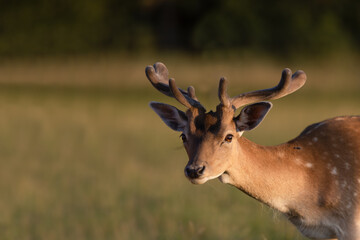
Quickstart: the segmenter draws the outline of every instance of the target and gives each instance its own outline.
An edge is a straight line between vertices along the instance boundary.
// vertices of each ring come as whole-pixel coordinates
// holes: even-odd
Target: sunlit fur
[[[241,94],[233,98],[228,97],[226,90],[227,82],[223,77],[219,84],[219,94],[220,103],[217,107],[215,112],[205,112],[205,108],[198,102],[193,88],[189,88],[188,92],[178,89],[175,84],[174,80],[169,81],[170,87],[167,82],[168,72],[164,64],[157,63],[153,66],[147,66],[146,73],[148,78],[154,87],[168,96],[174,97],[189,109],[184,113],[170,105],[152,102],[150,105],[169,127],[184,134],[184,144],[189,160],[184,173],[193,184],[202,184],[217,177],[222,182],[232,185],[258,200],[280,211],[306,236],[313,239],[325,239],[336,238],[340,240],[355,240],[360,238],[360,116],[350,116],[333,118],[307,127],[298,137],[281,145],[267,147],[258,145],[248,140],[242,136],[243,131],[249,131],[256,127],[263,119],[271,107],[271,103],[259,101],[276,99],[292,93],[305,84],[306,76],[303,71],[298,71],[292,75],[290,69],[283,70],[280,82],[276,87]],[[235,109],[245,105],[239,116],[234,116]],[[231,141],[225,136],[232,135]]]
[[[209,131],[213,125],[207,122],[213,122],[219,125],[215,120],[209,121],[214,115],[204,117],[205,131],[184,129],[188,140],[184,145],[189,157],[189,165],[206,165],[206,170],[201,177],[189,180],[193,183],[202,184],[211,179],[218,177],[221,182],[230,184],[285,214],[290,221],[307,237],[317,239],[337,238],[342,239],[356,239],[360,238],[358,196],[360,177],[359,171],[360,167],[360,117],[351,117],[335,118],[310,126],[297,138],[281,145],[268,147],[260,146],[250,141],[236,133],[236,127],[233,121],[233,112],[225,110],[217,114],[221,116],[221,123],[216,133]],[[224,142],[224,137],[230,132],[235,136],[231,143]],[[337,169],[335,174],[333,168]]]

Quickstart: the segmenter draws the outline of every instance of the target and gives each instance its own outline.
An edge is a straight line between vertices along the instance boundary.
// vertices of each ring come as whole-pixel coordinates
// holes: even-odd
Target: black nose
[[[187,166],[185,169],[186,176],[188,176],[190,178],[194,179],[199,177],[204,174],[205,166]]]

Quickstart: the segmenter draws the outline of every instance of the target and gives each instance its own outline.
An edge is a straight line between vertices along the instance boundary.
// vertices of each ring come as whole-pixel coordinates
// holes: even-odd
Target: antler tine
[[[181,89],[176,87],[174,79],[169,79],[168,76],[169,75],[168,70],[163,63],[158,62],[151,66],[147,66],[145,70],[148,79],[155,88],[164,94],[171,97],[175,97],[180,103],[189,108],[198,108],[205,112],[205,108],[198,101],[195,95],[195,90],[193,87],[189,87],[187,92]]]
[[[178,89],[175,83],[175,80],[172,78],[170,78],[169,81],[169,86],[172,93],[175,98],[182,104],[188,108],[192,108],[192,106],[182,93],[180,92],[179,87]]]
[[[226,78],[224,77],[222,77],[219,82],[218,96],[221,103],[223,105],[227,107],[229,107],[231,103],[230,104],[230,99],[227,93],[227,83],[228,83]]]
[[[278,85],[272,88],[261,90],[254,91],[246,93],[241,94],[231,99],[231,104],[236,108],[252,103],[267,100],[272,100],[280,98],[285,96],[294,92],[300,88],[305,84],[306,80],[306,74],[301,70],[299,70],[292,75],[291,69],[285,68],[282,72],[281,80]]]
[[[169,87],[168,82],[169,79],[168,76],[169,75],[168,70],[164,64],[159,62],[158,62],[151,66],[147,66],[145,70],[146,75],[148,79],[154,87],[162,93],[170,97],[174,97]],[[181,89],[178,90],[183,94],[187,95],[187,92]]]
[[[189,109],[196,108],[202,111],[206,111],[204,107],[196,100],[195,91],[195,89],[191,86],[187,89],[189,89],[189,94],[183,94],[177,86],[176,87],[175,80],[172,78],[170,78],[169,81],[169,86],[171,91],[173,95],[178,101]]]
[[[198,100],[195,94],[195,88],[193,86],[189,86],[188,89],[188,93],[190,97],[191,98],[197,101],[198,101]]]

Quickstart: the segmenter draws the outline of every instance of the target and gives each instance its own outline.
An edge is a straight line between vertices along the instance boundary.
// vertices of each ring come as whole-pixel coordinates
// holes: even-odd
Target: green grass
[[[167,102],[182,108],[179,104],[155,91],[147,82],[144,73],[144,66],[155,61],[147,59],[110,59],[96,61],[79,59],[70,63],[57,60],[38,62],[16,62],[3,64],[0,69],[4,73],[0,80],[0,239],[77,239],[119,239],[123,240],[152,239],[303,239],[290,224],[275,212],[260,204],[234,188],[214,180],[200,186],[191,185],[184,176],[183,171],[187,158],[178,135],[166,127],[148,107],[148,102],[154,100]],[[328,71],[347,73],[353,66],[341,65],[339,69],[329,68],[323,69],[325,77],[309,82],[300,92],[273,102],[275,106],[261,126],[245,136],[259,143],[268,145],[280,143],[294,137],[311,123],[338,115],[360,113],[360,91],[358,83],[351,72],[338,81],[327,79]],[[271,86],[277,82],[282,68],[278,63],[252,61],[252,68],[241,67],[245,72],[245,78],[256,79],[241,86],[241,77],[237,77],[239,61],[231,63],[205,61],[183,57],[179,59],[163,57],[170,62],[171,70],[182,87],[192,83],[206,106],[216,106],[217,80],[223,70],[231,75],[230,84],[234,86],[230,91],[235,94],[236,89],[251,89]],[[309,67],[309,72],[321,77],[320,69]],[[251,69],[265,69],[261,74]],[[260,76],[270,76],[268,80],[259,79]],[[46,70],[41,74],[42,67]]]

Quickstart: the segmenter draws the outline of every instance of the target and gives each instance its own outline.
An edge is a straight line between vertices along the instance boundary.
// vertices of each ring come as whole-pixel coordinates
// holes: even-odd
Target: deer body
[[[360,175],[360,141],[358,137],[360,130],[360,117],[342,117],[324,121],[307,129],[295,139],[281,145],[268,147],[260,146],[242,137],[238,140],[242,150],[237,159],[233,162],[232,167],[219,177],[220,181],[233,185],[246,193],[283,213],[305,236],[316,239],[333,238],[343,236],[343,239],[354,239],[345,234],[352,232],[356,233],[357,225],[360,221],[360,216],[355,215],[357,210]],[[344,131],[351,133],[347,136],[340,137]]]
[[[258,145],[242,137],[243,133],[256,127],[263,119],[272,106],[270,102],[259,102],[279,98],[295,91],[305,83],[306,77],[305,73],[299,71],[292,75],[290,70],[284,69],[279,85],[274,88],[245,93],[233,98],[228,97],[226,91],[226,80],[221,78],[219,88],[219,98],[221,103],[217,107],[216,112],[206,112],[205,108],[198,102],[193,88],[189,87],[187,92],[177,88],[173,79],[168,80],[168,73],[164,64],[157,63],[152,67],[147,67],[146,73],[153,86],[163,93],[176,99],[188,108],[185,113],[174,107],[163,103],[152,102],[150,105],[168,126],[174,130],[182,132],[181,136],[190,161],[185,168],[185,175],[193,184],[202,184],[209,180],[217,178],[224,183],[231,184],[256,199],[282,212],[305,236],[315,239],[323,239],[336,238],[342,240],[360,239],[360,208],[359,204],[360,188],[360,116],[338,117],[309,126],[296,138],[286,143],[276,146],[267,147]],[[246,105],[238,116],[234,117],[235,109]]]

